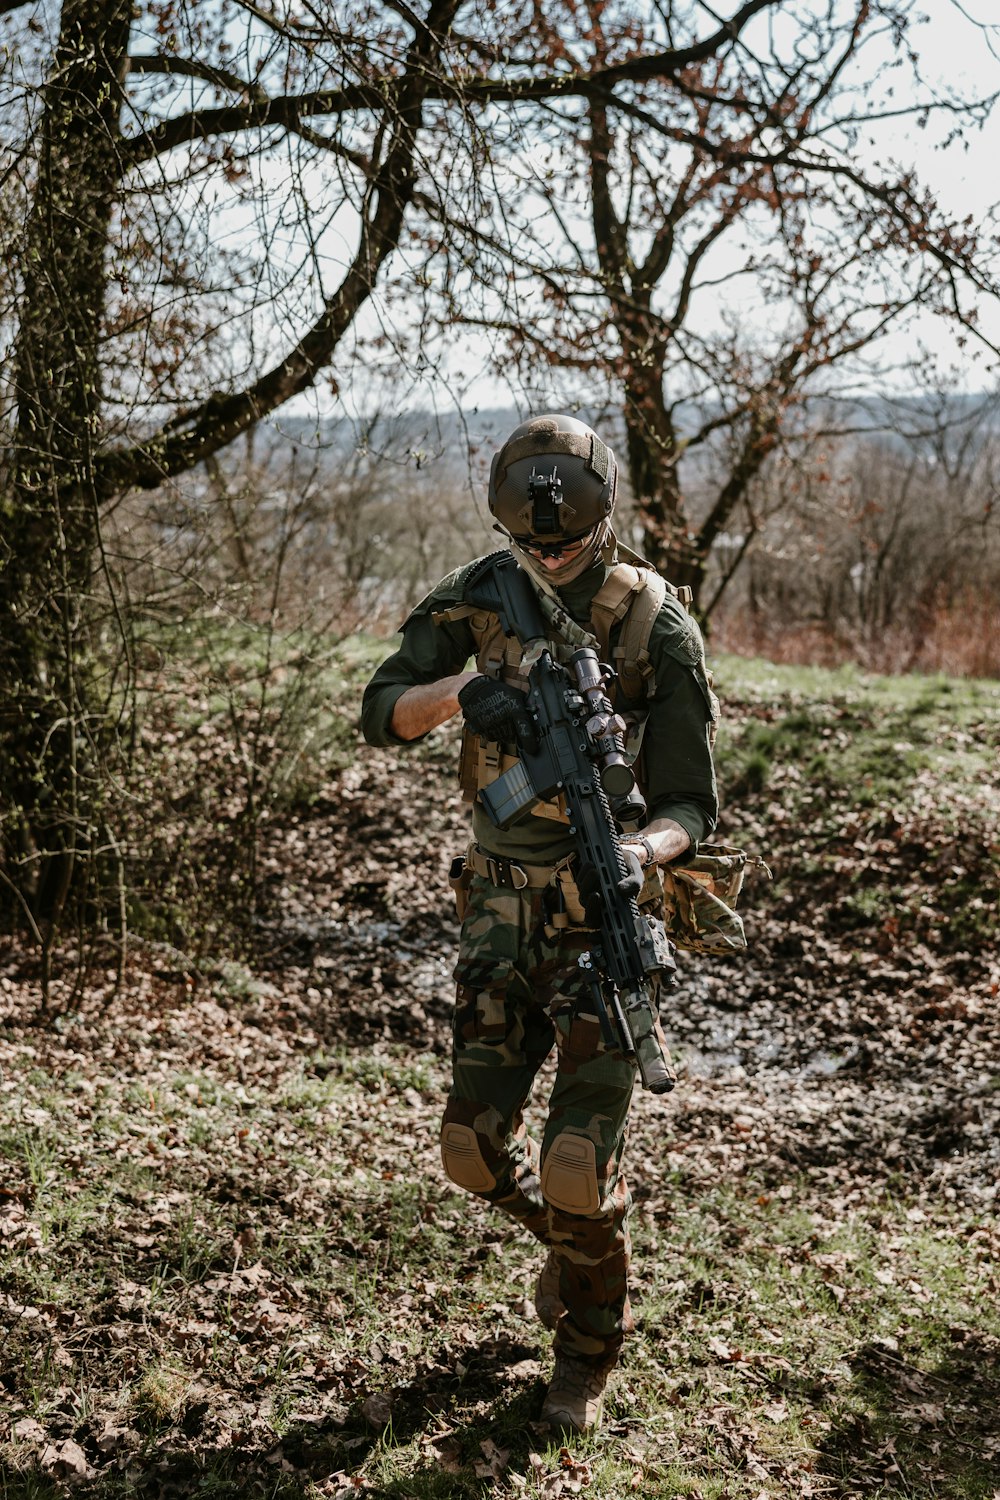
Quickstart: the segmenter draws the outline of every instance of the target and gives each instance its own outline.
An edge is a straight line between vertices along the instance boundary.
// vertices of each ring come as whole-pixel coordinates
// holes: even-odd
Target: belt
[[[535,865],[513,860],[486,852],[473,843],[466,852],[466,864],[477,875],[485,878],[496,886],[515,890],[544,888],[552,884],[555,867],[551,865]]]

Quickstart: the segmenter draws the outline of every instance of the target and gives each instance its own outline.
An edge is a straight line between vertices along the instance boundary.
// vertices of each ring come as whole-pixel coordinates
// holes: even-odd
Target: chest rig
[[[646,702],[655,689],[655,674],[648,647],[652,630],[668,592],[687,607],[691,591],[670,585],[645,561],[621,547],[631,560],[615,564],[590,603],[590,631],[578,624],[553,596],[540,592],[540,604],[551,629],[550,647],[555,660],[565,662],[580,646],[592,646],[617,675],[609,692],[614,706],[630,725],[630,752],[638,756]],[[485,675],[526,691],[528,682],[521,643],[503,633],[498,616],[465,604],[433,613],[434,621],[466,620],[476,643],[477,669]],[[464,728],[459,767],[459,783],[465,800],[474,801],[479,791],[517,763],[515,747],[484,739]],[[532,807],[532,815],[569,823],[563,796]],[[635,767],[641,787],[641,765]]]

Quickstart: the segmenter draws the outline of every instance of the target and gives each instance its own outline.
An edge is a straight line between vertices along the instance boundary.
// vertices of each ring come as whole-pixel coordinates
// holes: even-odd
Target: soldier
[[[630,1193],[621,1167],[635,1063],[605,1043],[577,959],[594,941],[574,878],[573,843],[562,799],[538,805],[506,832],[494,827],[475,797],[518,758],[515,727],[524,705],[520,646],[502,634],[496,617],[470,608],[462,593],[471,564],[447,576],[404,621],[401,647],[378,668],[364,694],[362,730],[371,745],[413,743],[461,711],[465,718],[460,781],[472,807],[473,842],[453,873],[462,923],[458,962],[452,1084],[440,1137],[444,1169],[451,1181],[503,1210],[542,1242],[548,1252],[535,1289],[537,1315],[554,1333],[555,1369],[542,1409],[543,1421],[580,1433],[597,1425],[604,1388],[632,1322],[628,1296]],[[617,672],[615,706],[641,728],[641,749],[635,768],[648,805],[648,823],[627,838],[646,877],[639,903],[652,910],[663,897],[657,868],[690,854],[716,825],[717,799],[711,752],[714,707],[700,632],[673,590],[640,559],[619,544],[611,527],[618,479],[615,457],[591,428],[570,416],[550,415],[525,422],[513,432],[492,461],[489,508],[537,590],[557,602],[553,647],[564,658],[582,644],[593,644]],[[521,1114],[537,1072],[555,1045],[557,1069],[541,1144],[529,1137]]]

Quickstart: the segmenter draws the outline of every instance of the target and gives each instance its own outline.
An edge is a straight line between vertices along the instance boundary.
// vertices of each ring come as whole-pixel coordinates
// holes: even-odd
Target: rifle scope
[[[641,821],[646,816],[646,805],[624,751],[625,722],[614,710],[608,697],[606,672],[593,648],[583,647],[571,656],[569,664],[573,671],[578,690],[590,714],[585,727],[595,746],[602,785],[607,795],[614,816],[619,823]]]

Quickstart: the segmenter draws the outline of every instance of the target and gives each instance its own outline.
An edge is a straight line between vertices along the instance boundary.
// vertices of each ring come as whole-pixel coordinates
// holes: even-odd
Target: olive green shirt
[[[706,673],[703,641],[696,622],[669,593],[653,626],[648,645],[655,687],[646,704],[648,713],[643,740],[644,785],[649,821],[669,817],[686,830],[694,846],[713,831],[718,815],[717,789],[710,745],[712,701]],[[390,728],[394,707],[405,690],[462,672],[476,653],[476,643],[467,619],[434,622],[433,614],[462,603],[464,582],[473,563],[450,574],[415,608],[402,627],[402,646],[375,671],[362,699],[362,730],[371,745],[406,744]],[[562,859],[575,845],[565,823],[528,814],[504,832],[494,826],[477,800],[473,807],[473,836],[488,852],[543,863]],[[610,570],[601,562],[559,593],[563,603],[579,624],[590,630],[590,603]]]

